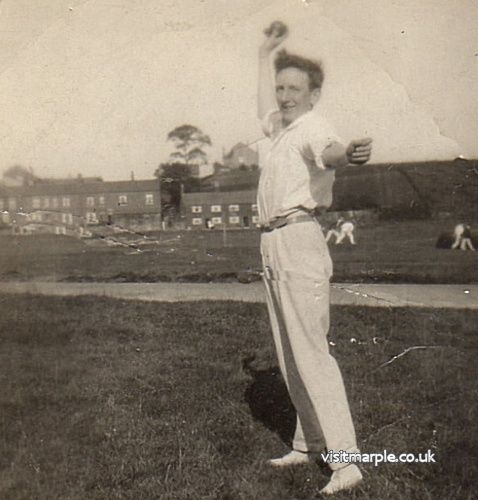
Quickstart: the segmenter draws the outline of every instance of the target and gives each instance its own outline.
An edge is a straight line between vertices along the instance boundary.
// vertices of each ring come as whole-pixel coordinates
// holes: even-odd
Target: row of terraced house
[[[41,182],[20,186],[1,186],[0,191],[0,207],[3,222],[10,224],[21,232],[26,228],[33,230],[47,229],[51,226],[55,226],[55,232],[67,233],[76,229],[99,224],[112,224],[146,230],[158,229],[160,225],[161,204],[158,179],[149,180],[106,182],[99,179],[91,181],[79,179],[62,182]]]
[[[162,201],[168,202],[165,192],[162,199],[159,179],[134,180],[134,176],[128,181],[103,181],[100,177],[59,179],[39,179],[22,167],[11,167],[0,185],[0,209],[1,221],[19,232],[32,232],[47,230],[61,234],[75,232],[82,234],[89,228],[105,224],[143,231],[163,229],[167,227],[187,229],[254,228],[257,223],[256,188],[258,180],[257,151],[242,143],[237,143],[224,158],[224,167],[201,179],[200,192],[182,193],[180,213],[171,221],[168,214],[162,217]]]
[[[64,182],[38,183],[30,185],[9,187],[0,185],[0,209],[3,223],[13,226],[14,230],[21,233],[48,231],[63,234],[77,233],[81,234],[90,227],[105,224],[145,231],[166,228],[161,219],[161,197],[158,179],[109,182],[98,180],[93,181],[75,180]],[[252,188],[223,192],[219,191],[207,192],[183,193],[180,216],[173,223],[173,227],[188,229],[254,228],[257,223],[256,191]]]

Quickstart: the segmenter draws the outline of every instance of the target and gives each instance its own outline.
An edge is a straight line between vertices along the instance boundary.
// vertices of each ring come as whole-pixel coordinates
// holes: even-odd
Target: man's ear
[[[316,88],[312,90],[311,95],[311,99],[312,105],[314,105],[319,101],[321,93],[321,90],[317,88]]]

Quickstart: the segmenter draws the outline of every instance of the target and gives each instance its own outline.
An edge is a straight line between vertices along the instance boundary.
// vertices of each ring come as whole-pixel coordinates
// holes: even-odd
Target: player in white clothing
[[[330,353],[327,338],[329,323],[329,282],[332,272],[332,264],[325,239],[316,218],[317,212],[331,206],[334,169],[352,163],[365,163],[371,156],[371,138],[352,141],[346,149],[327,120],[312,109],[319,99],[323,76],[320,64],[282,51],[275,60],[275,86],[272,78],[269,56],[288,34],[278,22],[276,28],[268,30],[267,37],[260,50],[258,115],[263,121],[263,130],[271,140],[271,149],[262,168],[258,191],[259,222],[262,230],[261,247],[268,309],[280,368],[297,412],[297,422],[292,451],[284,456],[270,461],[271,466],[282,467],[309,462],[311,455],[324,449],[348,452],[358,452],[354,428],[340,371],[336,361]],[[329,464],[334,473],[322,493],[331,494],[354,486],[363,479],[357,465],[344,462]]]

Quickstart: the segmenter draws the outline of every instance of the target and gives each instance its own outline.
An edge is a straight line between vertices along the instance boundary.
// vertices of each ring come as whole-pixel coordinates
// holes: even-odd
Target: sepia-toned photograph
[[[478,4],[471,0],[47,0],[0,0],[0,498],[7,500],[160,500],[474,499],[478,477]]]

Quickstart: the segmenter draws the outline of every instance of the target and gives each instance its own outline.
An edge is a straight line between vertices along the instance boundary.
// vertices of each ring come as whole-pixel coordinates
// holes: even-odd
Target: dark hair
[[[290,67],[295,68],[306,73],[309,78],[309,86],[310,90],[316,89],[320,89],[323,83],[324,75],[321,64],[317,61],[304,58],[303,57],[287,53],[284,49],[278,52],[274,62],[276,73],[280,72],[280,71]]]

